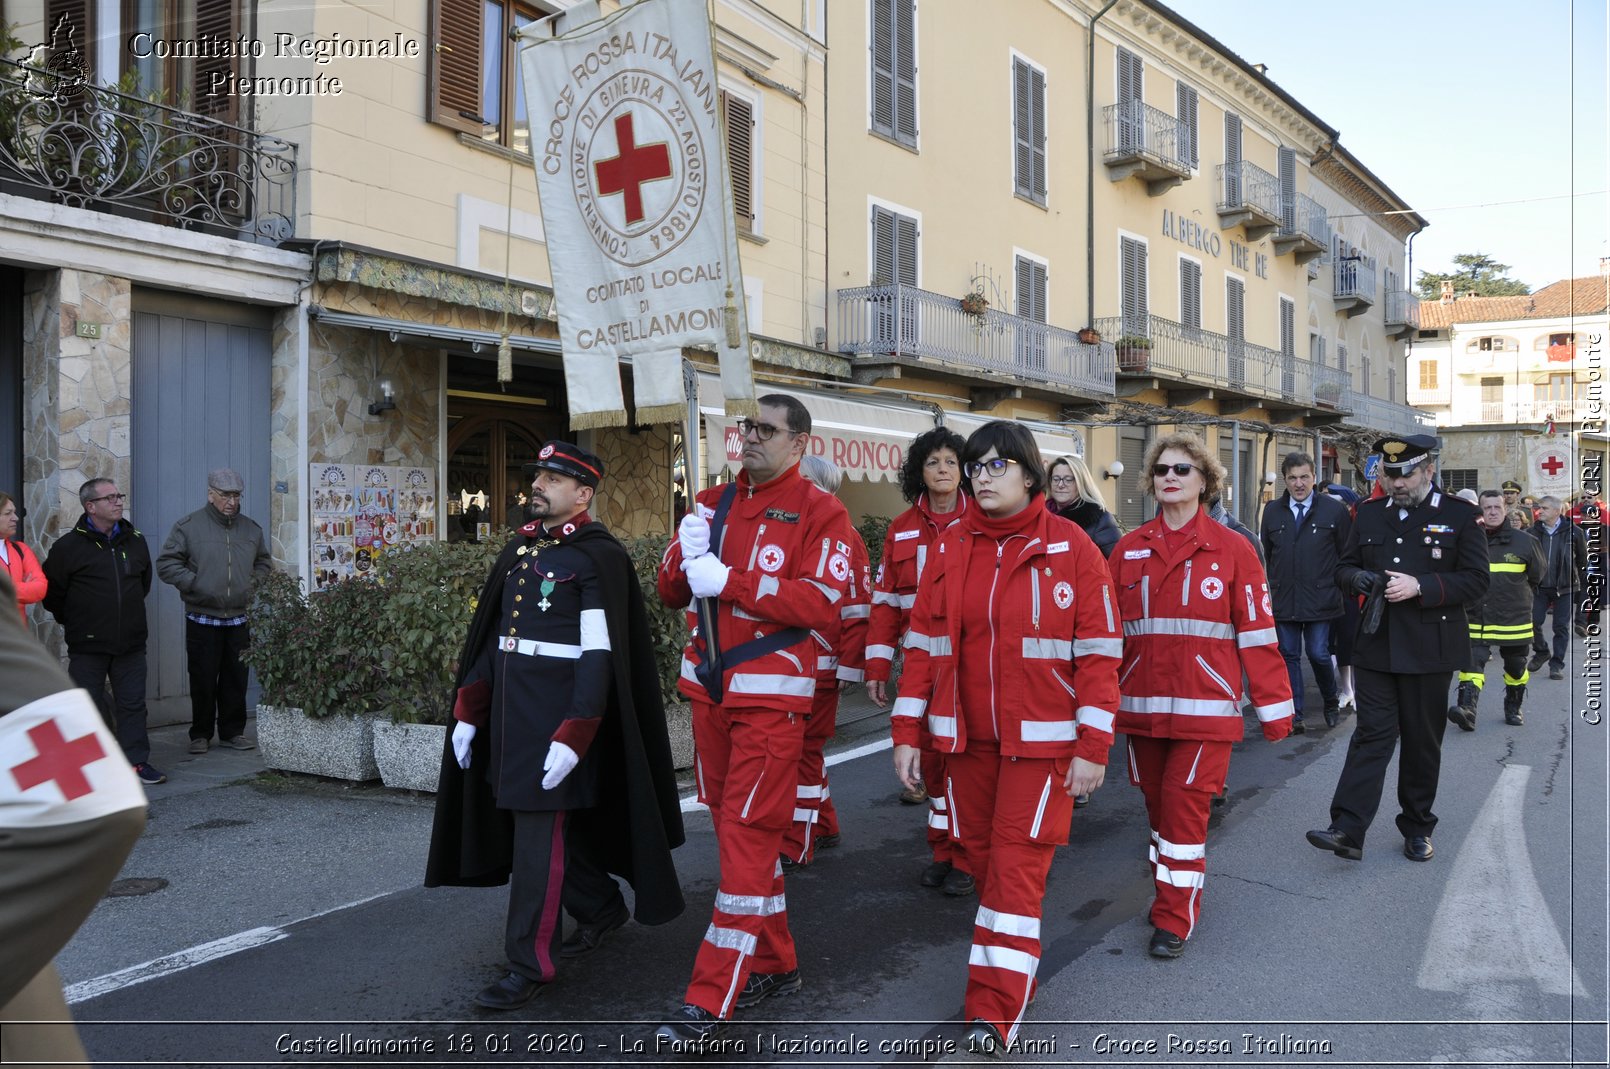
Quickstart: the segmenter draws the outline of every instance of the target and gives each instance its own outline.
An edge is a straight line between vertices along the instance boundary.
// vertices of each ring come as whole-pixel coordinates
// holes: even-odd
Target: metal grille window
[[[729,172],[731,180],[736,224],[739,232],[754,233],[756,218],[753,173],[755,120],[753,104],[742,96],[723,90],[720,95],[726,124],[726,144]]]
[[[1183,257],[1180,261],[1180,313],[1182,326],[1199,330],[1201,326],[1201,294],[1202,272],[1201,264]]]
[[[1479,469],[1471,468],[1444,468],[1439,473],[1444,491],[1450,494],[1456,494],[1461,490],[1468,488],[1479,492],[1481,488],[1478,484],[1479,476]]]
[[[873,0],[871,37],[872,105],[871,125],[874,131],[914,147],[917,137],[915,76],[915,0]]]
[[[1199,166],[1198,143],[1198,92],[1182,82],[1177,84],[1176,103],[1177,118],[1181,121],[1184,142],[1181,146],[1181,157],[1193,167]]]
[[[1147,288],[1147,245],[1142,241],[1126,237],[1121,239],[1120,258],[1120,291],[1124,335],[1149,336]]]
[[[1014,193],[1043,206],[1047,199],[1046,154],[1046,85],[1044,73],[1021,59],[1013,59],[1014,138]]]

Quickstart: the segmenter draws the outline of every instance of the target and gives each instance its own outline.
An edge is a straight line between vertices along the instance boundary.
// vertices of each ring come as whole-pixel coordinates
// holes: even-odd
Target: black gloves
[[[1385,585],[1383,577],[1378,573],[1366,571],[1360,571],[1353,577],[1352,586],[1355,593],[1368,596]]]

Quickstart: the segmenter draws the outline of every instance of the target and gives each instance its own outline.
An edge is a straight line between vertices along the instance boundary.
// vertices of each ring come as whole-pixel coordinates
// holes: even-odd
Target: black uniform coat
[[[1356,633],[1352,663],[1362,668],[1386,673],[1425,674],[1464,670],[1470,663],[1470,646],[1465,605],[1479,600],[1487,590],[1489,579],[1487,544],[1476,507],[1433,486],[1425,500],[1400,521],[1398,508],[1388,496],[1361,503],[1336,576],[1340,589],[1351,592],[1354,578],[1362,571],[1381,573],[1391,570],[1414,576],[1423,588],[1420,597],[1386,604],[1380,627],[1372,634]]]
[[[1265,505],[1261,522],[1261,538],[1273,605],[1273,617],[1278,621],[1305,622],[1330,620],[1344,615],[1342,590],[1335,584],[1336,571],[1353,524],[1347,508],[1340,501],[1315,491],[1305,503],[1308,507],[1299,531],[1288,492]]]
[[[636,920],[649,925],[667,922],[683,912],[684,901],[670,851],[685,840],[656,664],[642,594],[624,547],[596,521],[579,528],[568,542],[589,552],[605,585],[608,624],[614,663],[613,686],[602,725],[588,752],[598,752],[599,806],[572,813],[571,833],[589,836],[601,852],[607,869],[634,886]],[[512,850],[512,816],[498,807],[487,778],[490,731],[482,730],[474,736],[470,769],[458,767],[449,736],[445,744],[425,885],[493,886],[508,882]],[[541,525],[529,525],[503,549],[480,596],[458,667],[461,683],[498,627],[504,578],[520,560],[519,547],[530,545]]]

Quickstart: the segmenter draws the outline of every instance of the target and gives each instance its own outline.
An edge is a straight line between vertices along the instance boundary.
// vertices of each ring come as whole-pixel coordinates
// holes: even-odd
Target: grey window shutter
[[[1195,329],[1201,328],[1201,290],[1202,270],[1201,265],[1193,261],[1181,259],[1180,264],[1181,313],[1182,325]]]
[[[891,0],[893,7],[893,21],[894,39],[893,55],[894,135],[903,142],[914,145],[917,137],[915,71],[915,0]]]
[[[918,231],[916,219],[902,215],[894,215],[894,233],[896,264],[895,281],[903,285],[914,286],[918,284]]]
[[[1121,243],[1121,312],[1123,320],[1123,334],[1149,336],[1148,311],[1146,287],[1147,246],[1136,239],[1122,238]]]
[[[1199,164],[1198,147],[1198,92],[1182,82],[1177,84],[1177,118],[1181,120],[1184,143],[1179,146],[1181,157],[1193,167]]]
[[[895,214],[875,205],[872,218],[873,232],[874,258],[871,282],[877,285],[893,284],[898,281],[895,275]]]
[[[1227,204],[1234,206],[1242,203],[1240,171],[1242,144],[1241,140],[1242,126],[1240,116],[1227,112],[1225,116],[1225,200]]]
[[[1296,163],[1295,150],[1288,147],[1281,147],[1278,151],[1278,176],[1283,227],[1289,230],[1295,227],[1296,213]]]
[[[1016,313],[1019,317],[1041,323],[1047,322],[1047,274],[1045,265],[1024,257],[1017,257],[1015,267]]]
[[[1245,286],[1240,279],[1231,278],[1227,280],[1227,333],[1230,338],[1239,341],[1245,339],[1244,310]]]
[[[895,39],[894,12],[896,0],[873,0],[871,38],[872,124],[875,130],[891,135],[895,134]]]
[[[1143,99],[1143,62],[1138,55],[1126,49],[1117,48],[1117,94],[1120,102],[1125,102]]]
[[[1029,97],[1029,68],[1027,64],[1015,60],[1013,66],[1014,94],[1014,191],[1021,195],[1032,195],[1031,180],[1033,157],[1031,140],[1032,112]]]
[[[1337,347],[1337,365],[1338,370],[1345,373],[1349,371],[1348,362],[1348,351],[1346,345],[1339,343]]]
[[[1046,90],[1044,73],[1030,68],[1030,99],[1032,110],[1031,135],[1032,157],[1032,197],[1044,204],[1047,194],[1046,147]]]
[[[1279,308],[1279,322],[1281,353],[1286,356],[1295,356],[1294,322],[1295,306],[1291,299],[1281,298]]]
[[[753,108],[750,102],[736,95],[722,91],[721,98],[726,118],[727,156],[733,195],[735,221],[740,230],[746,232],[752,231],[754,218],[753,205]]]

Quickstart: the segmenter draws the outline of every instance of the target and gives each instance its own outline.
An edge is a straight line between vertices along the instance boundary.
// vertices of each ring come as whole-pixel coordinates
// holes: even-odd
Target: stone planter
[[[322,719],[307,717],[300,708],[258,704],[256,712],[259,749],[268,768],[356,781],[372,780],[380,777],[374,754],[375,720],[370,717],[336,715]]]
[[[669,740],[674,767],[680,770],[693,768],[694,749],[692,730],[692,711],[688,704],[678,702],[665,704],[665,711]]]
[[[383,783],[388,788],[405,789],[433,793],[437,791],[447,729],[444,725],[409,723],[397,723],[380,719],[373,724],[374,760]]]

